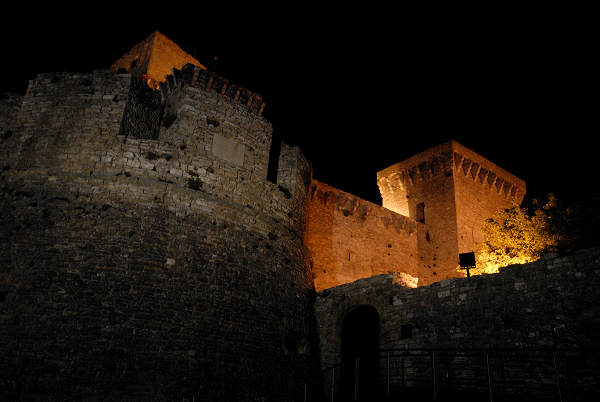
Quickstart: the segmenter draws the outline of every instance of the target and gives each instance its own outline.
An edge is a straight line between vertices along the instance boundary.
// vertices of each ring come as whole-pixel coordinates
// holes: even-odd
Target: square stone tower
[[[111,69],[114,72],[123,71],[136,73],[143,77],[150,87],[157,88],[159,83],[164,81],[167,75],[172,74],[172,69],[180,69],[187,64],[192,64],[203,70],[207,69],[201,63],[160,32],[156,30],[144,40],[136,45],[120,58],[112,64]]]
[[[522,201],[526,188],[525,182],[455,141],[451,140],[378,172],[378,183],[384,207],[422,223],[428,227],[432,242],[435,244],[435,274],[440,280],[457,276],[456,268],[459,260],[459,254],[474,251],[476,244],[484,240],[480,229],[484,221],[492,216],[497,209],[506,208]]]

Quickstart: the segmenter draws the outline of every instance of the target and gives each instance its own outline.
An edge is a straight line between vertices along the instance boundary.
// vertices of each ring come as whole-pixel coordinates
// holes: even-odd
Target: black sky
[[[120,3],[106,3],[85,9],[20,10],[4,14],[16,23],[1,27],[4,41],[1,91],[25,92],[28,80],[42,72],[107,70],[113,61],[157,29],[222,76],[263,95],[267,104],[264,116],[272,122],[275,133],[288,143],[299,145],[312,164],[315,178],[379,204],[375,172],[452,138],[526,181],[531,195],[538,196],[551,192],[580,198],[598,195],[595,139],[598,134],[597,113],[597,47],[587,11],[540,8],[522,9],[441,9],[408,10],[311,7],[262,10],[252,9],[247,14],[197,5],[164,4],[162,9],[147,4],[125,11]]]

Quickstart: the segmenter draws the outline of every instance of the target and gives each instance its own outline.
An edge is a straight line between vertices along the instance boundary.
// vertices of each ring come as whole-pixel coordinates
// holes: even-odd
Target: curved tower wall
[[[311,305],[313,290],[307,252],[302,244],[308,165],[297,148],[282,146],[279,185],[266,180],[272,128],[252,102],[259,98],[243,89],[227,94],[228,85],[211,86],[196,69],[188,68],[170,77],[159,93],[141,89],[129,75],[98,71],[88,74],[42,74],[31,82],[16,119],[14,135],[3,139],[0,205],[0,290],[4,296],[0,308],[0,363],[11,386],[2,392],[18,395],[54,395],[69,399],[87,397],[165,400],[293,400],[314,362],[315,333]]]

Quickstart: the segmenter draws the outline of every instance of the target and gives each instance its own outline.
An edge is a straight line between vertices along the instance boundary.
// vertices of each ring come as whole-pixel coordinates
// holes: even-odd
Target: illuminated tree
[[[534,199],[531,213],[527,208],[515,204],[510,208],[498,211],[492,218],[485,221],[481,228],[486,240],[476,249],[476,257],[477,267],[470,272],[475,275],[485,273],[495,273],[501,267],[513,264],[519,264],[532,262],[538,259],[544,254],[556,251],[568,241],[569,237],[566,229],[570,222],[573,210],[559,208],[557,199],[552,193],[544,203]]]

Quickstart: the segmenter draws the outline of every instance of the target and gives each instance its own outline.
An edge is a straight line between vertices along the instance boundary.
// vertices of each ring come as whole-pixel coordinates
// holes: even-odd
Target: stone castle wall
[[[313,287],[308,254],[302,243],[308,165],[296,148],[285,146],[280,157],[280,184],[266,181],[271,132],[271,125],[248,106],[215,91],[174,81],[159,94],[141,96],[130,75],[98,71],[90,74],[42,74],[31,82],[16,118],[14,134],[3,139],[0,205],[0,287],[1,395],[29,397],[52,396],[67,399],[124,397],[129,400],[172,400],[184,398],[222,400],[293,400],[317,353],[311,302]],[[140,113],[155,116],[155,124],[137,127],[130,117]],[[158,108],[155,96],[161,96]]]
[[[313,272],[316,288],[320,290],[379,274],[391,272],[402,272],[417,278],[419,287],[458,276],[459,254],[474,251],[476,244],[483,241],[480,225],[496,211],[521,201],[525,192],[524,182],[456,142],[450,141],[392,166],[378,173],[378,184],[383,198],[383,208],[315,180],[311,184],[308,200],[307,228],[305,241],[313,256]]]
[[[311,252],[313,260],[313,273],[316,289],[320,290],[379,274],[391,272],[403,272],[415,278],[415,286],[427,283],[434,280],[435,252],[433,242],[425,225],[320,182],[313,180],[309,188],[307,222],[305,242]]]
[[[519,206],[526,192],[526,184],[521,180],[459,144],[454,144],[453,158],[454,162],[454,180],[456,203],[458,253],[475,252],[476,244],[482,242],[484,238],[480,229],[484,221],[492,216],[498,209],[509,208],[515,204]]]
[[[436,255],[435,266],[432,272],[436,272],[436,280],[440,280],[455,277],[457,273],[455,269],[458,264],[456,206],[454,181],[452,174],[452,155],[447,149],[438,147],[413,157],[402,163],[391,166],[377,174],[378,185],[381,193],[384,207],[415,220],[422,218],[417,215],[417,204],[424,203],[424,213],[422,221],[427,227],[435,246]]]
[[[346,314],[359,305],[373,305],[380,315],[382,348],[461,347],[546,347],[555,345],[550,328],[557,329],[566,347],[585,348],[596,343],[600,319],[592,302],[598,298],[599,250],[507,269],[498,275],[466,279],[442,280],[457,276],[458,253],[469,252],[482,237],[478,228],[494,211],[522,200],[526,183],[452,140],[377,173],[383,208],[312,179],[310,167],[299,148],[281,143],[275,183],[267,180],[273,127],[261,116],[265,106],[262,97],[209,71],[157,32],[118,61],[109,72],[40,74],[30,85],[25,96],[3,96],[0,101],[0,363],[0,398],[114,399],[141,400],[301,400],[304,380],[318,370],[319,352],[323,368],[339,362],[341,325]],[[142,82],[140,75],[154,71],[161,77]],[[402,326],[412,327],[411,337],[403,337]],[[589,379],[588,373],[581,373],[581,385]],[[313,310],[314,288],[320,292]]]
[[[484,239],[480,229],[484,221],[489,218],[499,209],[511,207],[515,203],[519,204],[525,193],[525,183],[481,156],[454,141],[449,141],[378,172],[378,184],[382,197],[384,207],[403,215],[422,222],[426,225],[435,243],[437,280],[455,277],[460,253],[475,251],[475,245]]]
[[[403,286],[396,275],[381,275],[319,292],[315,304],[321,347],[321,364],[324,369],[340,362],[342,326],[346,315],[358,306],[367,305],[375,307],[379,315],[380,329],[380,347],[384,349],[452,348],[465,349],[489,348],[522,350],[522,354],[533,348],[591,351],[587,356],[590,360],[574,360],[568,369],[573,378],[562,377],[563,385],[569,384],[579,392],[599,393],[600,389],[597,379],[597,358],[600,329],[600,314],[596,306],[600,293],[600,248],[581,251],[569,256],[551,256],[530,264],[506,267],[498,274],[452,279],[413,289]],[[537,373],[551,383],[544,390],[552,395],[556,389],[552,382],[554,366],[551,361],[535,359],[523,361],[518,371],[507,362],[506,368],[512,393],[523,397],[531,390],[531,373]],[[401,328],[408,325],[412,328],[410,336],[403,338]],[[486,391],[487,380],[480,383]],[[497,360],[494,367],[499,369]]]
[[[15,117],[22,103],[23,96],[9,93],[2,93],[0,96],[0,141],[4,141],[11,137],[14,133]]]

